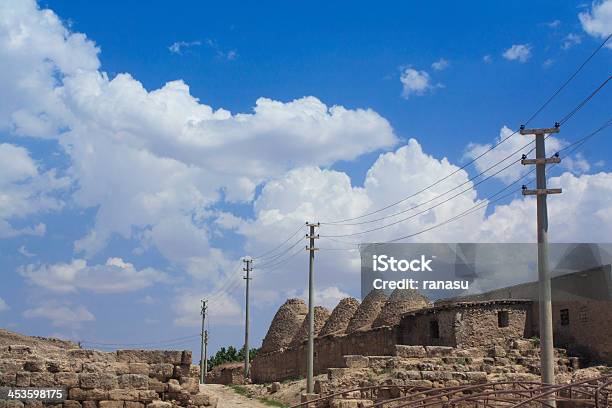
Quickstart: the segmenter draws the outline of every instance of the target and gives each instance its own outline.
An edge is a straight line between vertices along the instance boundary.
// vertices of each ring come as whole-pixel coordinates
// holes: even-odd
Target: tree
[[[244,351],[243,347],[239,352],[234,346],[230,346],[226,347],[221,347],[214,355],[209,358],[208,363],[208,369],[211,370],[216,366],[226,363],[233,362],[239,362],[244,361]],[[259,349],[253,348],[249,350],[249,357],[251,361],[256,355]]]

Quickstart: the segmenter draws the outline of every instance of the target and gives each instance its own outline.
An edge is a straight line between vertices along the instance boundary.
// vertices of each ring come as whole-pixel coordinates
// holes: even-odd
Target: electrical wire
[[[481,172],[458,185],[430,199],[398,212],[374,219],[370,220],[352,223],[330,224],[334,226],[349,226],[362,225],[384,220],[407,212],[417,208],[425,204],[432,202],[441,197],[473,181],[483,175],[488,171],[498,166],[510,158],[513,157],[524,149],[535,143],[532,141],[517,149],[501,160]],[[534,150],[532,148],[527,154]],[[324,222],[320,224],[327,225]]]
[[[356,217],[342,219],[340,220],[326,221],[326,224],[335,224],[348,222],[363,218],[383,211],[406,201],[441,183],[469,166],[505,142],[519,131],[514,132],[493,145],[482,153],[447,175],[438,180],[426,187],[398,201],[392,203],[386,206],[373,211],[368,212]],[[527,125],[545,109],[548,105],[578,74],[603,47],[612,36],[611,33],[590,55],[560,87],[523,123]]]
[[[516,184],[535,171],[535,166],[532,169],[497,192],[464,211],[440,223],[419,231],[383,242],[379,243],[369,244],[367,245],[380,245],[395,242],[422,234],[457,220],[475,212],[487,206],[495,203],[515,193],[514,190],[509,193],[490,201],[495,197],[502,193],[512,186]],[[592,137],[599,133],[606,128],[612,126],[612,117],[602,125],[590,133],[567,146],[559,150],[559,152],[565,151],[573,147],[573,149],[569,151],[568,155],[570,155],[581,147]],[[321,250],[354,250],[354,248],[349,249],[337,248],[321,248]],[[533,179],[524,185],[530,185],[534,180]],[[550,169],[555,167],[557,163],[550,165]],[[359,243],[353,242],[354,245],[360,245]]]
[[[301,223],[297,230],[293,233],[285,240],[280,244],[272,249],[252,258],[251,259],[255,260],[268,257],[267,256],[267,255],[277,250],[287,243],[290,240],[297,234],[302,230],[303,226]]]

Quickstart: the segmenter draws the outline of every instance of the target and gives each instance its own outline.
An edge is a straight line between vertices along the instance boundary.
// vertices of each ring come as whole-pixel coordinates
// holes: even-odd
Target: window
[[[498,311],[498,327],[502,327],[501,328],[510,326],[509,325],[509,315],[508,311]]]
[[[568,325],[569,325],[569,309],[561,309],[560,311],[560,315],[561,325],[565,326]]]
[[[430,337],[433,339],[438,339],[440,338],[439,327],[438,321],[434,320],[432,321],[430,321]]]

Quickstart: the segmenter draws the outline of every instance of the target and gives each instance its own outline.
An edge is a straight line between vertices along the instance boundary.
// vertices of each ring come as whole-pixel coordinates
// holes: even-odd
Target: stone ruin
[[[417,290],[411,289],[395,289],[392,293],[371,326],[374,327],[391,326],[399,324],[402,315],[410,311],[426,308],[432,306],[432,302],[426,297],[420,294]]]
[[[288,347],[296,334],[302,325],[305,318],[308,312],[308,308],[304,302],[300,299],[289,299],[280,307],[274,317],[267,333],[262,343],[260,353],[266,353]]]
[[[320,336],[324,336],[332,334],[337,334],[345,332],[351,319],[355,313],[360,303],[354,298],[345,298],[340,301],[339,304],[335,307],[330,316],[325,323],[319,334]]]
[[[315,306],[314,311],[314,337],[318,336],[323,327],[330,316],[330,312],[325,308],[321,306]],[[308,336],[309,314],[308,314],[303,321],[301,326],[292,339],[291,346],[297,345],[307,340]]]
[[[368,330],[381,311],[387,300],[386,294],[381,290],[372,290],[363,300],[352,317],[346,329],[345,333],[351,333],[358,330]]]
[[[0,330],[0,387],[33,387],[60,388],[66,391],[67,399],[61,403],[51,402],[44,404],[64,408],[138,408],[217,407],[216,397],[199,392],[199,367],[192,364],[191,351],[161,350],[120,350],[108,352],[80,348],[74,343],[42,338],[31,338]],[[0,401],[0,407],[23,408],[24,402],[17,400],[12,402]],[[29,400],[25,406],[42,406],[43,404],[34,405]]]

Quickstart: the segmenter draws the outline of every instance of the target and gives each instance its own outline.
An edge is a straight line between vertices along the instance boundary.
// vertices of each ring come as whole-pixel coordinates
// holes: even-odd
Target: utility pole
[[[525,165],[536,165],[536,190],[530,190],[523,186],[523,195],[536,195],[537,203],[537,230],[538,252],[539,302],[540,359],[542,382],[548,384],[555,384],[554,369],[554,353],[552,313],[551,282],[548,253],[548,231],[547,194],[560,194],[562,189],[548,189],[546,185],[546,165],[552,163],[559,163],[560,159],[558,154],[546,159],[545,148],[545,135],[559,132],[559,124],[555,123],[553,128],[526,129],[521,125],[520,134],[525,135],[534,135],[536,144],[536,159],[527,159],[524,154],[521,163]],[[554,398],[550,403],[554,404]]]
[[[201,300],[201,314],[202,318],[201,335],[201,344],[200,375],[200,383],[204,385],[207,368],[207,352],[208,334],[205,330],[205,322],[207,310],[207,300]]]
[[[315,248],[315,239],[319,239],[319,235],[315,235],[315,228],[319,227],[320,223],[310,223],[306,222],[306,226],[309,227],[309,232],[306,236],[309,241],[309,245],[305,248],[310,252],[309,261],[309,266],[308,311],[309,320],[308,323],[307,371],[307,393],[312,394],[314,390],[314,384],[313,380],[314,372],[314,255],[317,248]]]
[[[250,274],[252,268],[251,264],[253,260],[246,258],[242,260],[245,264],[245,268],[242,269],[247,273],[245,277],[242,278],[246,280],[246,292],[245,315],[245,332],[244,355],[244,377],[249,379],[250,375],[249,336],[249,284],[251,279]]]

